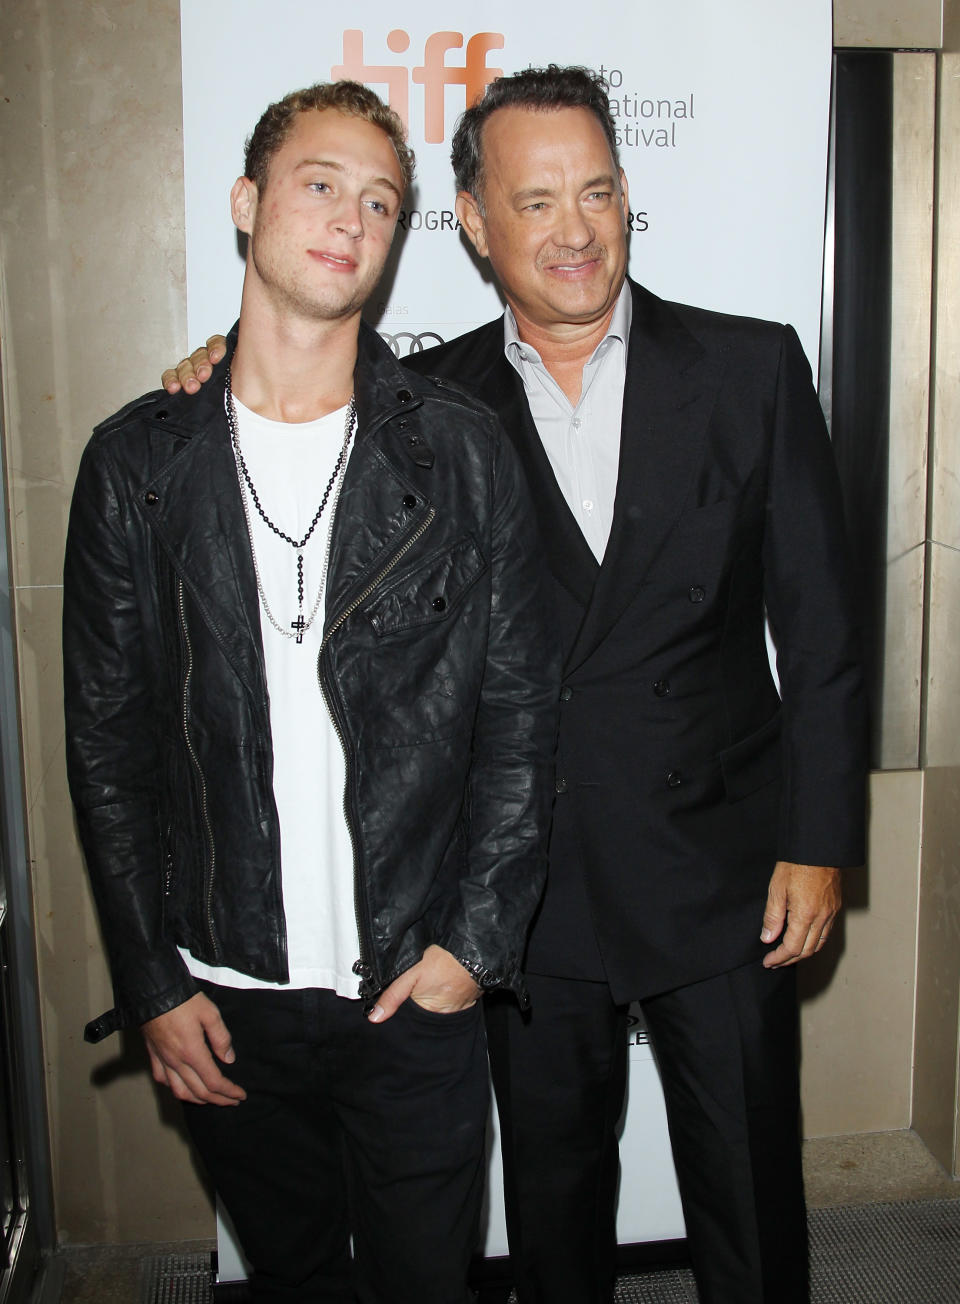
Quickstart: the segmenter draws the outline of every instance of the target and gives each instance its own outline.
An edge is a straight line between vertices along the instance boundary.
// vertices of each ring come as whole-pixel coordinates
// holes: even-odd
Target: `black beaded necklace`
[[[270,623],[286,638],[296,637],[297,644],[302,644],[304,632],[311,627],[318,612],[326,578],[329,550],[325,556],[322,574],[315,603],[309,617],[304,617],[304,582],[303,551],[322,517],[335,485],[340,481],[345,465],[356,414],[355,396],[351,396],[346,413],[343,442],[334,468],[310,525],[300,540],[296,540],[283,530],[266,514],[248,469],[240,446],[236,409],[232,391],[232,374],[228,367],[225,390],[225,407],[232,446],[242,481],[241,488],[245,487],[260,518],[274,534],[290,545],[297,553],[297,580],[298,614],[289,631],[277,622],[267,602],[255,550],[246,494],[242,494],[258,590]]]

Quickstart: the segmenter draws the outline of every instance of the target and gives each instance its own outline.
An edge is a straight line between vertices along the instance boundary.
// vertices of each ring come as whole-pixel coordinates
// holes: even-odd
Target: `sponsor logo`
[[[366,63],[363,30],[349,29],[342,33],[342,63],[331,68],[331,80],[350,79],[376,86],[386,85],[388,103],[400,116],[408,130],[411,126],[409,112],[409,82],[424,86],[424,138],[427,143],[441,143],[444,138],[446,88],[451,85],[464,87],[464,107],[470,106],[490,82],[502,75],[502,68],[486,66],[489,52],[504,49],[504,37],[502,33],[484,32],[476,33],[467,40],[464,65],[447,65],[446,55],[451,50],[464,48],[464,34],[451,31],[436,32],[428,36],[425,43],[422,63],[412,66],[396,63]],[[387,34],[386,45],[393,54],[405,54],[410,48],[410,35],[402,29],[394,29]]]
[[[381,337],[393,351],[394,355],[400,358],[420,353],[429,348],[444,343],[443,337],[432,331],[427,331],[418,333],[406,332],[389,333],[384,331],[379,331]]]

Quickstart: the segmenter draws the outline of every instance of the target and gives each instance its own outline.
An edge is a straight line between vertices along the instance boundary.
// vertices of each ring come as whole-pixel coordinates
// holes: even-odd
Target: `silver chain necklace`
[[[242,504],[247,527],[258,593],[265,613],[272,627],[285,638],[294,638],[302,645],[304,633],[311,628],[318,613],[324,592],[329,563],[331,534],[328,530],[319,585],[309,617],[304,616],[305,585],[303,563],[303,551],[313,534],[331,498],[335,514],[345,475],[349,445],[353,432],[356,413],[355,397],[351,395],[345,419],[343,442],[333,471],[324,491],[319,507],[302,539],[296,540],[277,526],[266,514],[249,472],[240,446],[236,409],[232,391],[232,375],[228,367],[224,397],[226,416],[237,469]],[[287,628],[276,619],[267,600],[256,552],[250,506],[250,499],[261,519],[273,533],[293,547],[297,554],[297,584],[298,612],[296,620]]]

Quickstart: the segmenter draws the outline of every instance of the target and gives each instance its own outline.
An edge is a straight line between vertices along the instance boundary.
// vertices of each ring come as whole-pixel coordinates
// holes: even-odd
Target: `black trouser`
[[[225,1070],[248,1094],[238,1107],[184,1106],[189,1128],[253,1268],[251,1287],[256,1304],[465,1304],[467,1263],[476,1244],[483,1175],[485,1125],[489,1098],[483,1025],[478,1007],[451,1015],[431,1013],[409,1001],[384,1025],[368,1024],[357,1004],[325,991],[244,991],[201,984],[220,1009],[233,1040],[237,1061]]]
[[[642,1002],[661,1073],[690,1252],[702,1304],[800,1304],[808,1299],[806,1226],[800,1159],[795,971],[768,972],[756,964]],[[521,1304],[611,1304],[615,1272],[617,1160],[616,1125],[622,1106],[627,1063],[626,1009],[613,1004],[606,984],[527,976],[533,1004],[528,1016],[503,999],[489,1003],[486,1011],[491,1063],[501,1120],[508,1232]]]

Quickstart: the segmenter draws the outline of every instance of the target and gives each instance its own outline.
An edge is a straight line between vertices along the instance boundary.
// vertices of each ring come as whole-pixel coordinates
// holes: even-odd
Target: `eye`
[[[324,181],[315,181],[308,184],[308,189],[317,194],[325,193],[329,192],[330,187]]]
[[[366,201],[368,209],[378,215],[389,215],[389,206],[383,201],[375,199],[370,199]]]

